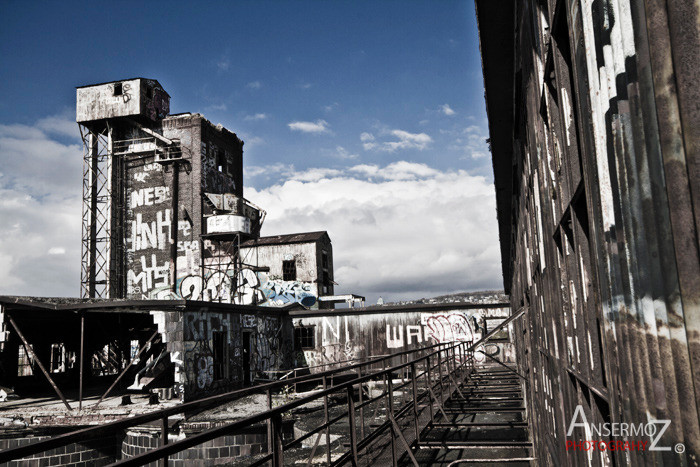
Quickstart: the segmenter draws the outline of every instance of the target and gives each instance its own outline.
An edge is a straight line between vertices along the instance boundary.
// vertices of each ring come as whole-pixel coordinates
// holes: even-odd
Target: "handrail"
[[[282,414],[313,401],[343,390],[351,390],[354,386],[376,378],[380,376],[386,376],[422,361],[442,352],[451,350],[464,345],[466,342],[460,342],[410,361],[370,374],[361,376],[288,403],[225,425],[215,427],[171,444],[166,444],[160,447],[133,457],[116,462],[109,465],[130,466],[143,465],[155,461],[184,450],[230,433],[248,426],[268,420],[281,419]],[[449,344],[437,344],[431,347],[439,346],[443,347]]]
[[[78,430],[44,440],[38,441],[27,445],[0,451],[0,464],[8,461],[19,459],[51,449],[81,441],[102,437],[118,431],[160,420],[186,412],[191,412],[218,405],[252,394],[294,384],[316,380],[336,373],[345,372],[366,365],[370,366],[391,358],[434,348],[445,344],[440,343],[376,358],[371,358],[365,362],[326,371],[279,381],[270,382],[213,396],[145,414],[119,420],[102,425]]]

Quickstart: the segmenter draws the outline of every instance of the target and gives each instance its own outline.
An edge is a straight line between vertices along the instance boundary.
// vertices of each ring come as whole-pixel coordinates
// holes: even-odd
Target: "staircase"
[[[456,466],[483,465],[524,466],[535,465],[523,401],[521,380],[516,371],[504,366],[486,365],[477,367],[446,400],[441,410],[436,411],[432,422],[422,430],[420,438],[414,445],[413,453],[416,461],[420,466]],[[398,464],[404,466],[416,465],[408,455],[404,454]]]

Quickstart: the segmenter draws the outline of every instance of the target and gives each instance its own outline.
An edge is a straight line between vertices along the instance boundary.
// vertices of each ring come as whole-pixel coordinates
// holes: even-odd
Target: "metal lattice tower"
[[[123,207],[124,203],[123,176],[123,160],[114,156],[112,148],[112,128],[107,126],[98,131],[79,124],[84,149],[83,160],[82,236],[81,255],[81,298],[119,298],[123,289],[124,274],[122,257],[124,253],[123,242]]]

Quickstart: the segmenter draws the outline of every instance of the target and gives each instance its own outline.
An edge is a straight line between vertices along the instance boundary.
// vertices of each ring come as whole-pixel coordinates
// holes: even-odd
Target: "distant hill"
[[[385,305],[399,305],[422,304],[437,304],[446,303],[465,302],[477,304],[482,304],[508,302],[510,298],[501,290],[490,290],[488,291],[462,292],[453,294],[445,295],[429,298],[423,298],[415,300],[405,301],[400,301],[385,303]]]

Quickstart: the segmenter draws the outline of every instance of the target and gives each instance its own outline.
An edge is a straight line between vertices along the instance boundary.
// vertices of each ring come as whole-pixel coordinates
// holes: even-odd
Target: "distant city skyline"
[[[268,212],[262,235],[328,229],[334,247],[336,292],[366,295],[369,302],[407,300],[469,290],[502,288],[494,196],[474,6],[472,1],[420,2],[242,1],[200,4],[179,2],[98,4],[83,3],[40,4],[0,3],[0,81],[5,85],[0,100],[0,294],[79,295],[81,161],[82,150],[74,114],[76,86],[141,76],[158,80],[171,96],[171,113],[197,112],[233,131],[244,141],[244,196]]]

